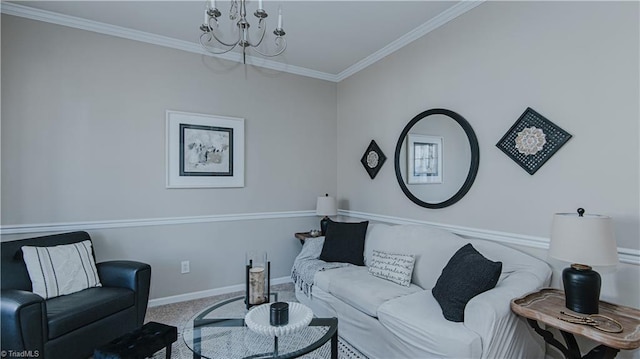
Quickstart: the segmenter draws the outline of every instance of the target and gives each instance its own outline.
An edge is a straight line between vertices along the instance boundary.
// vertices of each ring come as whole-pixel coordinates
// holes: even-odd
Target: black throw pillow
[[[350,263],[364,267],[364,244],[368,221],[356,223],[350,222],[336,222],[329,220],[325,234],[325,241],[319,259],[328,262],[337,262]]]
[[[457,322],[462,322],[464,319],[464,310],[467,302],[477,295],[495,287],[500,276],[502,268],[502,263],[489,260],[481,254],[469,243],[458,250],[451,258],[443,270],[432,291],[433,296],[437,300],[441,307],[445,318],[450,321]]]

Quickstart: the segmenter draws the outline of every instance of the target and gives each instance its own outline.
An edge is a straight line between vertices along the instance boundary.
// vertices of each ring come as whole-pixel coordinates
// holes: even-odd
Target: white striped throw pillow
[[[71,244],[46,247],[22,246],[23,257],[32,283],[32,291],[46,299],[77,292],[88,288],[101,286],[92,252],[92,244],[90,240]]]

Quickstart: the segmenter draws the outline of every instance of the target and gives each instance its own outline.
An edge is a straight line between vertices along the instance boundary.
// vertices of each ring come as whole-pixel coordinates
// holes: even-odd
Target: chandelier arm
[[[213,47],[208,45],[203,42],[203,37],[208,34],[207,33],[203,33],[200,37],[200,43],[203,48],[210,53],[218,55],[227,53],[234,49],[238,44],[238,43],[230,45],[226,45],[229,46],[231,47],[229,49],[220,51],[220,52],[211,50],[215,47]]]
[[[214,27],[209,26],[210,29],[211,30],[201,35],[201,40],[203,35],[209,34],[217,41],[221,44],[228,47],[234,47],[238,45],[238,44],[241,40],[242,32],[240,31],[238,32],[238,36],[237,41],[236,39],[234,43],[227,43],[223,41],[215,35]],[[201,43],[202,45],[202,40]]]
[[[258,52],[261,55],[267,57],[274,57],[279,55],[283,53],[285,50],[287,46],[287,43],[285,38],[281,37],[279,37],[283,42],[284,45],[283,46],[279,51],[273,54],[268,54],[261,52],[258,48],[254,48],[254,51]]]
[[[259,54],[266,57],[274,57],[280,55],[286,50],[287,42],[284,37],[285,33],[282,28],[282,16],[279,12],[278,23],[278,27],[273,32],[276,36],[275,40],[276,52],[272,54],[264,53],[258,47],[264,42],[266,35],[266,13],[260,6],[254,15],[259,19],[258,23],[258,27],[261,31],[257,33],[258,41],[255,43],[251,43],[249,29],[250,25],[246,18],[246,0],[236,0],[232,0],[232,6],[230,12],[230,17],[232,21],[237,19],[239,9],[240,20],[236,24],[238,28],[237,40],[231,43],[224,41],[217,35],[215,30],[219,29],[218,17],[222,14],[215,8],[215,0],[211,0],[213,3],[212,8],[208,7],[205,13],[205,23],[199,27],[203,32],[200,36],[199,41],[202,47],[210,53],[218,55],[227,53],[233,50],[239,45],[242,47],[243,63],[247,47],[251,47]],[[212,21],[215,22],[212,27]]]
[[[249,46],[256,48],[261,44],[265,36],[266,30],[266,24],[263,23],[263,19],[260,19],[259,22],[259,28],[263,29],[262,30],[258,40],[257,43],[253,44],[249,43]]]

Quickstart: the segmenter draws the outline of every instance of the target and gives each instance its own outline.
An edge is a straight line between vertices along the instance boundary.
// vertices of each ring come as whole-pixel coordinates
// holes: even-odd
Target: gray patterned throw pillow
[[[368,269],[369,273],[377,277],[388,280],[406,287],[410,286],[412,274],[415,262],[415,256],[404,254],[396,254],[375,250],[373,250],[372,257],[368,264]]]

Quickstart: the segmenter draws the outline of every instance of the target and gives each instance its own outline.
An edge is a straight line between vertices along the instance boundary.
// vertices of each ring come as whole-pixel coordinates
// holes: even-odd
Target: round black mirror
[[[479,165],[479,147],[476,135],[471,126],[463,117],[452,111],[444,109],[430,109],[415,116],[404,128],[398,139],[395,151],[395,170],[397,180],[402,190],[409,199],[420,206],[434,209],[447,207],[457,202],[468,192],[476,177]]]

